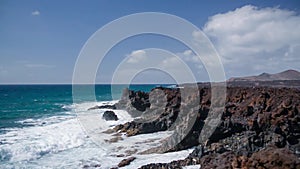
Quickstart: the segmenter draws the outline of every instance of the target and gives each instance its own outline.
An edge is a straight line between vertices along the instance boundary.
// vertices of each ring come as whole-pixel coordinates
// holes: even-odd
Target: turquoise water
[[[72,104],[72,85],[0,85],[0,132],[5,128],[20,127],[24,127],[31,124],[21,123],[15,123],[18,121],[26,119],[33,119],[42,118],[50,116],[62,114],[66,111],[64,106]],[[111,85],[95,85],[95,89],[96,97],[97,101],[108,101],[112,100]],[[130,89],[136,90],[149,91],[157,85],[131,85]],[[125,85],[114,85],[114,92],[117,92],[120,97],[121,93]]]
[[[112,145],[107,145],[103,147],[100,145],[107,144],[105,141],[109,135],[98,133],[97,137],[104,138],[95,144],[83,127],[78,119],[78,113],[86,119],[92,119],[99,118],[91,126],[98,126],[95,131],[105,131],[112,126],[125,123],[134,119],[124,110],[114,110],[120,120],[113,122],[104,121],[101,117],[105,110],[93,110],[89,111],[88,109],[97,105],[115,104],[122,94],[122,90],[128,85],[98,85],[94,86],[96,96],[96,100],[88,101],[83,98],[88,98],[86,93],[82,92],[82,102],[73,103],[72,90],[72,85],[0,85],[0,168],[82,168],[86,165],[91,165],[95,163],[100,164],[105,168],[109,168],[113,165],[117,164],[121,159],[113,155],[119,151]],[[166,86],[164,85],[130,85],[129,88],[133,90],[149,91],[156,86]],[[153,138],[148,136],[143,136],[136,141],[138,142],[144,141]],[[78,89],[84,89],[86,85],[81,85]]]

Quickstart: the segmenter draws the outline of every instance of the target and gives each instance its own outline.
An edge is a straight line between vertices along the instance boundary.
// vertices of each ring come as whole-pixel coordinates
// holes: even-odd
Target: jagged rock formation
[[[197,89],[198,93],[192,92],[191,96],[187,97],[182,96],[182,90],[193,90],[188,87],[182,89],[154,88],[150,93],[138,92],[126,90],[125,93],[117,106],[125,108],[130,114],[142,117],[126,124],[116,126],[114,129],[117,132],[125,132],[129,136],[160,131],[169,130],[182,129],[177,136],[173,137],[169,138],[168,143],[178,136],[182,139],[180,143],[173,147],[164,144],[156,148],[147,151],[144,153],[171,151],[175,151],[198,146],[192,154],[185,159],[166,164],[151,164],[143,166],[142,168],[174,168],[187,165],[198,164],[206,165],[211,167],[218,166],[222,168],[239,168],[276,167],[299,168],[300,136],[300,89],[284,88],[252,87],[228,87],[226,102],[224,109],[219,111],[221,119],[216,129],[208,138],[206,142],[199,142],[199,138],[211,107],[211,92],[209,87],[199,85]],[[269,153],[273,151],[279,154],[287,154],[286,157],[279,158],[278,155],[273,156]],[[190,128],[188,126],[189,122],[193,122]],[[185,114],[184,118],[180,114]],[[179,123],[175,120],[179,118]]]
[[[150,107],[149,96],[149,94],[145,92],[139,91],[135,92],[130,90],[127,88],[123,90],[122,96],[119,102],[115,105],[118,109],[122,109],[126,110],[134,117],[140,116],[140,113],[146,110],[146,109]]]

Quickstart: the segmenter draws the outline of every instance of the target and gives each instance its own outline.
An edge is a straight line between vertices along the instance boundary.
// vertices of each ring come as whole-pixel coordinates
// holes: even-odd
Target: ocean
[[[114,104],[118,100],[113,100],[111,91],[112,85],[95,85],[96,100],[91,102],[85,102],[73,103],[72,96],[72,85],[0,85],[0,168],[98,168],[108,168],[115,167],[125,157],[117,157],[117,155],[130,151],[134,151],[139,152],[158,145],[160,140],[170,135],[170,131],[149,134],[139,135],[132,137],[123,136],[121,141],[114,143],[108,143],[106,140],[113,136],[102,132],[116,125],[124,123],[133,119],[125,110],[113,110],[119,117],[119,121],[106,121],[100,118],[105,110],[94,110],[88,111],[88,108],[98,105]],[[176,159],[186,157],[191,150],[184,150],[184,151],[162,154],[154,154],[144,155],[134,154],[137,159],[130,164],[127,168],[137,168],[142,165],[152,162],[167,162]],[[78,112],[82,113],[85,117],[99,117],[99,136],[103,140],[97,140],[97,143],[87,134],[77,118]],[[129,89],[136,90],[149,91],[158,85],[153,84],[149,85],[131,85]],[[115,85],[113,90],[115,95],[120,96],[125,85]]]
[[[30,126],[30,123],[20,123],[20,121],[31,119],[35,119],[34,120],[52,116],[63,115],[68,111],[64,108],[73,104],[72,95],[72,85],[0,85],[0,132],[4,132],[6,128],[23,127]],[[103,101],[111,101],[112,99],[111,89],[112,89],[111,85],[95,85],[96,100],[100,102]],[[136,90],[149,91],[157,85],[131,85],[129,89]],[[115,85],[114,92],[121,96],[122,91],[127,85]]]

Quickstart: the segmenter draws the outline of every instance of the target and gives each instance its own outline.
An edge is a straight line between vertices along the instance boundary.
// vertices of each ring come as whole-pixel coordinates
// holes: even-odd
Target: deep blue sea
[[[97,130],[105,131],[110,127],[132,120],[132,118],[125,110],[114,110],[120,120],[115,122],[107,122],[101,119],[102,110],[98,110],[88,111],[88,108],[98,105],[109,104],[114,104],[111,85],[95,85],[96,100],[92,102],[87,102],[83,100],[82,103],[73,103],[72,94],[72,85],[0,85],[0,168],[83,168],[87,166],[102,163],[100,168],[108,168],[114,164],[117,164],[119,160],[114,154],[116,150],[114,146],[108,145],[104,146],[105,143],[104,138],[97,147],[90,138],[84,131],[78,120],[76,112],[80,112],[86,115],[87,119],[96,117],[96,123],[100,122]],[[156,86],[166,86],[152,84],[150,85],[130,85],[129,88],[135,90],[149,91]],[[121,97],[122,91],[127,85],[114,85],[114,95]],[[150,136],[144,136],[140,138],[136,137],[128,141],[128,143],[136,142],[139,143]],[[106,135],[100,133],[100,137],[110,137]],[[161,135],[155,135],[152,137],[164,137]],[[142,145],[140,149],[147,147],[146,145]],[[108,160],[112,163],[107,163]]]
[[[24,127],[31,124],[22,123],[18,123],[19,121],[27,119],[35,119],[47,117],[57,115],[63,114],[67,111],[64,107],[73,104],[72,95],[72,85],[0,85],[0,132],[7,128],[20,127]],[[95,85],[95,89],[96,97],[97,101],[112,101],[111,85]],[[130,85],[129,88],[135,90],[149,91],[159,85]],[[115,89],[114,92],[121,96],[122,91],[127,85],[114,85]]]

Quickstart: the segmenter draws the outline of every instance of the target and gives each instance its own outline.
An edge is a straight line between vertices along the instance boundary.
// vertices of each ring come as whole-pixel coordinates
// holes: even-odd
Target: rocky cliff
[[[226,103],[223,108],[213,113],[218,113],[221,119],[217,124],[216,128],[205,141],[199,141],[199,137],[205,124],[209,122],[207,118],[211,108],[211,88],[206,85],[198,85],[197,89],[186,86],[183,88],[155,88],[149,93],[137,91],[124,90],[122,98],[116,106],[117,108],[126,109],[132,116],[137,117],[134,121],[114,127],[115,132],[125,132],[129,137],[134,135],[169,130],[173,130],[177,131],[161,145],[156,148],[145,151],[144,153],[175,151],[193,147],[196,149],[186,159],[176,161],[166,164],[148,164],[141,168],[179,168],[183,166],[195,164],[201,164],[203,168],[295,168],[300,168],[299,158],[300,156],[300,90],[295,88],[248,87],[227,87]],[[187,97],[182,95],[182,91],[188,91],[191,95]],[[181,140],[177,145],[169,144],[179,141],[175,139]]]

